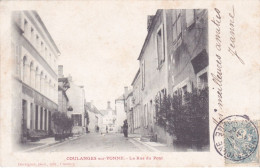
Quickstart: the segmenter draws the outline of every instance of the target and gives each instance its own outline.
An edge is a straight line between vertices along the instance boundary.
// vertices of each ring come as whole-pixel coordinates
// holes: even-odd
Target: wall
[[[126,114],[124,108],[124,100],[122,99],[118,99],[117,101],[116,99],[115,105],[116,115],[117,113],[116,123],[117,131],[120,132],[122,131],[121,128],[123,125],[123,123],[126,118]]]
[[[141,68],[144,59],[145,65],[145,70],[144,68],[145,77],[144,88],[142,88],[141,101],[141,110],[142,115],[141,119],[142,127],[142,132],[141,130],[143,136],[157,134],[154,126],[155,124],[154,116],[155,116],[154,100],[156,95],[162,90],[168,88],[167,75],[167,60],[166,58],[167,52],[165,49],[167,45],[167,37],[165,34],[165,15],[163,10],[158,10],[150,29],[143,49],[142,56],[140,62],[140,66]],[[157,48],[157,32],[160,27],[163,32],[162,34],[164,38],[164,45],[163,49],[164,49],[165,58],[160,67],[159,67],[158,63]],[[141,77],[142,78],[143,69],[140,68]],[[144,107],[146,105],[147,111],[146,113]]]

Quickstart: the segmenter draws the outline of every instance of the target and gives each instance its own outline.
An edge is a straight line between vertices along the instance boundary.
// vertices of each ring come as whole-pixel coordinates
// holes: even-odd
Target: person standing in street
[[[125,137],[128,137],[128,125],[127,120],[124,120],[123,131]]]

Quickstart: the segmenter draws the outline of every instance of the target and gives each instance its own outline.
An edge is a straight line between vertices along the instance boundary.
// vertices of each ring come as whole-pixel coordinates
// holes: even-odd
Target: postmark
[[[241,161],[245,159],[250,157],[256,150],[258,145],[259,137],[259,136],[257,128],[253,122],[246,116],[237,115],[233,115],[225,118],[218,123],[214,131],[213,136],[214,146],[216,150],[220,155],[229,160],[234,161]]]

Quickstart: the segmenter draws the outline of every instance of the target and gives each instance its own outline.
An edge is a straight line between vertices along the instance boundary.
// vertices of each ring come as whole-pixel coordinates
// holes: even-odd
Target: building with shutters
[[[12,75],[13,81],[12,104],[12,131],[14,142],[24,142],[36,134],[40,136],[46,136],[51,133],[52,127],[51,116],[54,111],[58,109],[58,87],[57,66],[57,62],[60,52],[51,36],[38,13],[35,11],[14,11],[12,14],[12,22],[11,47],[13,67]]]
[[[139,127],[141,133],[143,137],[149,137],[168,144],[172,143],[172,138],[165,130],[156,124],[156,117],[155,100],[158,99],[161,101],[164,95],[182,94],[186,92],[191,92],[195,88],[201,89],[207,87],[208,83],[208,14],[207,10],[197,9],[173,9],[169,10],[157,10],[156,14],[152,16],[148,16],[147,25],[148,33],[145,40],[138,59],[140,67],[140,94],[138,94],[137,76],[133,81],[133,96],[135,100],[137,96],[140,96],[138,102],[140,105],[140,114],[134,109],[133,117],[136,124],[134,124],[134,128]]]

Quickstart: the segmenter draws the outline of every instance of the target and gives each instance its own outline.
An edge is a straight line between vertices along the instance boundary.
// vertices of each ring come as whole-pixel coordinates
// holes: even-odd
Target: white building
[[[89,116],[88,131],[92,132],[96,132],[98,127],[99,127],[99,131],[101,131],[103,120],[103,116],[100,112],[94,105],[93,101],[89,102],[86,102],[86,109],[88,113]]]
[[[80,133],[85,132],[85,129],[86,123],[84,118],[85,114],[85,93],[84,86],[79,86],[74,83],[71,76],[68,77],[70,85],[70,89],[67,90],[67,95],[70,101],[70,106],[72,106],[73,110],[68,112],[67,114],[73,119],[74,123],[73,129],[72,132],[75,133]]]
[[[123,95],[121,96],[115,100],[115,104],[116,118],[116,124],[117,132],[121,133],[122,132],[122,128],[121,128],[123,125],[124,120],[126,120],[126,114],[124,106],[125,100],[124,101],[124,97]]]
[[[110,101],[108,101],[107,104],[107,109],[103,110],[100,110],[101,114],[102,112],[103,118],[103,124],[102,129],[101,127],[102,132],[106,132],[106,127],[108,130],[108,132],[117,132],[116,123],[116,114],[115,110],[112,109],[110,105]]]
[[[33,11],[16,11],[12,13],[12,26],[11,43],[12,59],[14,67],[12,75],[13,76],[12,109],[12,133],[16,142],[23,142],[28,139],[32,132],[40,132],[44,136],[51,133],[51,115],[53,111],[57,110],[58,106],[58,93],[57,66],[57,60],[60,53],[55,43],[37,12]]]

